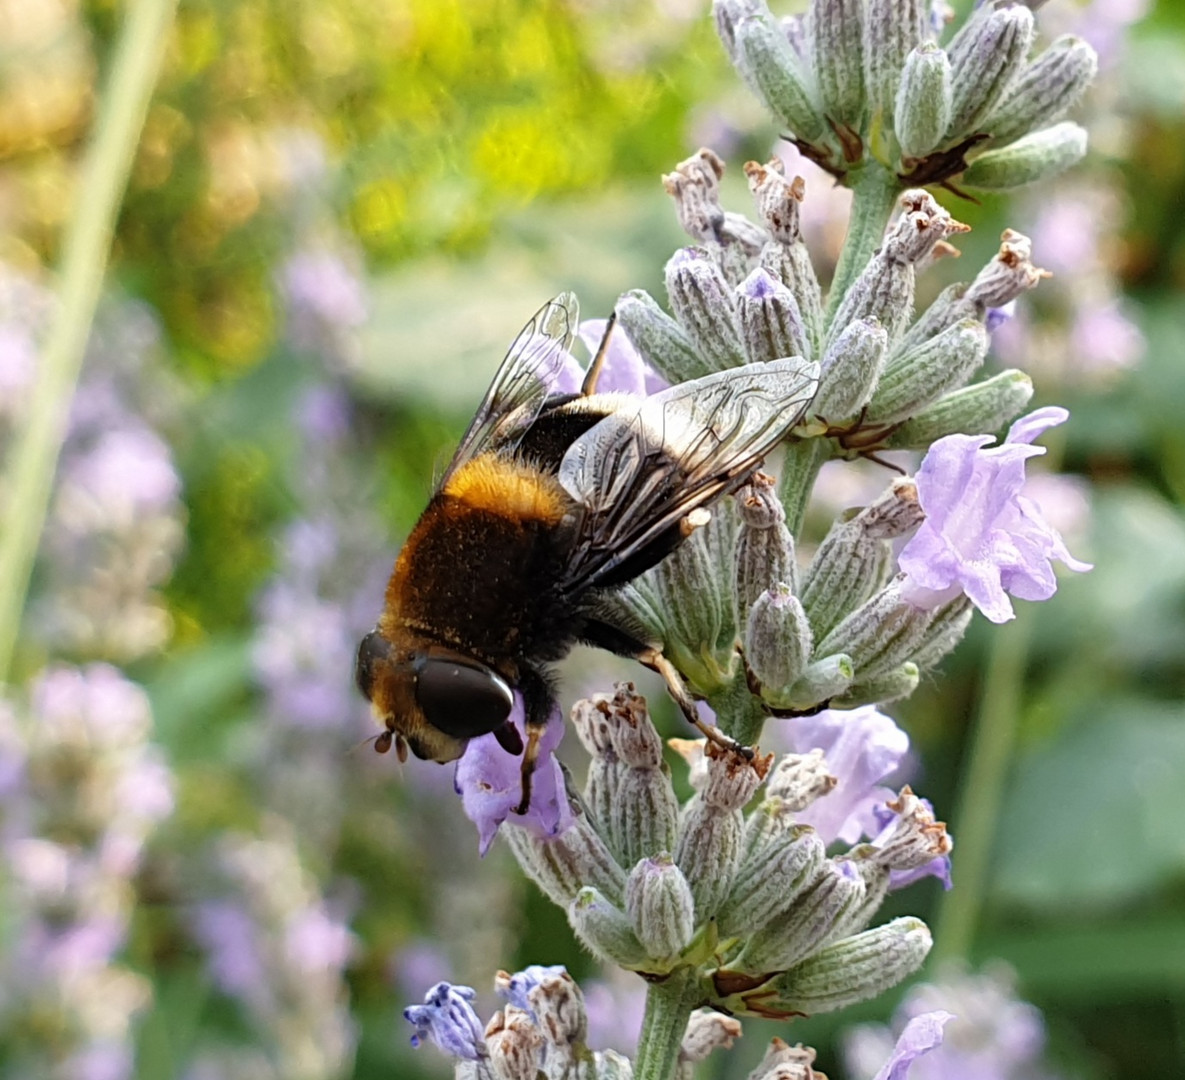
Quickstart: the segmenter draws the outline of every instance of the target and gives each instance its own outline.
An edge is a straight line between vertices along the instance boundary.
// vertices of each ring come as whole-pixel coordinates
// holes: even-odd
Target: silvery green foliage
[[[894,871],[913,871],[950,852],[951,840],[923,803],[906,788],[892,807],[900,821],[889,837],[830,857],[815,830],[796,821],[796,815],[833,788],[821,752],[784,757],[775,770],[773,756],[749,758],[707,742],[680,744],[691,763],[695,794],[680,812],[672,849],[637,854],[634,835],[619,830],[621,818],[649,814],[655,793],[621,785],[622,744],[658,745],[644,701],[627,682],[612,695],[597,695],[574,706],[573,721],[593,759],[578,805],[582,824],[546,840],[530,840],[524,829],[507,828],[514,850],[526,872],[552,896],[571,896],[566,908],[577,936],[595,955],[659,981],[690,968],[703,1003],[732,1015],[780,1016],[838,1008],[866,998],[903,979],[922,963],[931,942],[924,924],[908,918],[868,930]],[[655,769],[654,781],[671,787],[668,772]],[[744,813],[766,784],[765,795],[749,814]],[[613,800],[605,798],[605,784],[613,784]],[[588,843],[589,835],[601,838],[601,846]],[[606,873],[606,854],[616,868]]]
[[[1008,0],[990,0],[979,5],[943,47],[922,0],[811,0],[805,19],[779,23],[764,0],[714,0],[717,30],[734,67],[803,153],[842,181],[874,159],[898,175],[906,185],[953,181],[987,189],[1012,188],[1054,175],[1080,159],[1085,151],[1085,133],[1076,124],[1057,124],[1081,97],[1098,67],[1094,50],[1080,38],[1067,34],[1032,57],[1036,33],[1031,7]],[[982,157],[988,160],[977,168],[968,166]]]

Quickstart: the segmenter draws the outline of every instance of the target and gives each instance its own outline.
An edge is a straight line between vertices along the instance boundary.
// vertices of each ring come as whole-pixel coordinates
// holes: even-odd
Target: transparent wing
[[[438,491],[460,467],[491,446],[512,444],[537,417],[562,366],[578,324],[578,303],[574,294],[568,292],[559,295],[542,307],[517,336],[505,357],[471,423],[437,486]]]
[[[735,489],[759,467],[764,458],[804,415],[818,388],[819,366],[795,357],[725,371],[673,387],[641,401],[636,411],[615,412],[578,438],[566,452],[559,471],[560,482],[577,503],[576,545],[563,588],[571,593],[609,581],[615,570],[678,527],[685,516]]]

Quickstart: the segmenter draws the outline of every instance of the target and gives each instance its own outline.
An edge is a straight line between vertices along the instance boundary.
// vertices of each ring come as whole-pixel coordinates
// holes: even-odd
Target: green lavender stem
[[[60,309],[45,345],[29,412],[16,436],[3,487],[7,497],[0,540],[0,680],[7,679],[15,647],[29,580],[48,507],[50,492],[69,412],[102,283],[111,239],[177,0],[139,0],[130,5],[110,66],[110,80],[101,101],[95,132],[84,159],[76,190],[76,203],[64,238],[60,275]]]
[[[827,460],[830,452],[828,440],[821,438],[810,438],[788,445],[782,467],[779,495],[785,509],[788,529],[797,540],[800,535],[808,502],[820,469]]]
[[[643,1023],[634,1069],[634,1080],[671,1080],[676,1069],[681,1044],[692,1010],[699,1002],[696,972],[692,967],[681,967],[672,972],[664,981],[649,985]]]
[[[847,233],[830,288],[826,320],[829,325],[845,295],[880,245],[896,199],[903,188],[894,173],[870,158],[860,171],[854,175],[852,209]]]

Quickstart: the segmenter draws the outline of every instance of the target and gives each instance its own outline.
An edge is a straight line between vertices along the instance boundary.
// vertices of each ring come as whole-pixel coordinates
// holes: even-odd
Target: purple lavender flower
[[[471,740],[456,767],[453,787],[461,795],[465,814],[478,826],[480,854],[486,855],[500,825],[509,818],[521,799],[521,757],[507,753],[492,733]],[[574,819],[568,802],[562,768],[553,755],[563,736],[564,723],[557,707],[544,729],[532,782],[530,803],[526,814],[512,817],[513,824],[545,837],[558,835],[570,826]],[[510,719],[526,743],[525,713],[521,695],[516,693]]]
[[[963,593],[993,622],[1002,623],[1015,616],[1007,594],[1030,600],[1047,600],[1058,588],[1051,563],[1055,558],[1077,572],[1091,567],[1071,557],[1061,537],[1043,518],[1038,507],[1024,494],[1026,460],[1045,452],[1030,443],[1048,428],[1062,423],[1069,417],[1065,408],[1049,407],[1034,412],[1014,423],[1002,445],[988,448],[992,436],[951,435],[937,441],[926,454],[917,475],[919,499],[927,518],[900,554],[899,565],[905,575],[902,594],[916,606],[933,610]]]
[[[431,988],[425,996],[424,1004],[405,1007],[403,1015],[416,1029],[411,1039],[413,1047],[419,1047],[426,1037],[448,1055],[466,1060],[479,1060],[487,1055],[484,1037],[484,1028],[471,1003],[477,995],[472,988],[441,982]]]
[[[798,718],[780,723],[774,728],[794,753],[807,753],[815,749],[823,750],[828,771],[839,780],[834,789],[800,812],[799,821],[814,827],[826,844],[839,840],[851,844],[878,834],[883,826],[877,814],[896,793],[881,782],[902,764],[909,747],[909,737],[888,717],[869,704],[853,710],[825,710],[813,716]]]
[[[666,388],[668,384],[642,357],[633,346],[624,332],[618,327],[613,332],[598,381],[597,389],[599,393],[621,392],[639,396],[647,396]],[[579,328],[579,337],[591,354],[595,355],[603,337],[607,321],[602,318],[582,321]]]

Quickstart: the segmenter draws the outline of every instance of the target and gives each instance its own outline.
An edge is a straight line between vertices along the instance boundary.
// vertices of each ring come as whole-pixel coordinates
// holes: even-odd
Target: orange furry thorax
[[[458,470],[443,489],[442,494],[456,499],[474,509],[488,511],[506,517],[537,520],[557,525],[566,513],[568,497],[555,477],[516,460],[491,453],[481,455]]]

